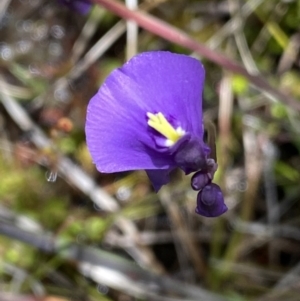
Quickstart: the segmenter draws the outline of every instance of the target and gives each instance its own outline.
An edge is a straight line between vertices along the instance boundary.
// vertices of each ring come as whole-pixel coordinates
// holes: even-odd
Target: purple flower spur
[[[69,7],[71,9],[80,13],[84,15],[88,13],[92,5],[90,1],[88,0],[58,0],[58,2],[64,5]]]
[[[169,173],[176,168],[182,169],[186,174],[196,172],[192,179],[192,188],[200,191],[198,195],[196,213],[209,217],[222,215],[227,209],[220,188],[212,182],[217,165],[214,160],[209,157],[210,149],[203,141],[204,132],[202,110],[202,92],[205,74],[202,64],[197,60],[188,56],[162,51],[140,53],[122,66],[111,73],[100,88],[98,92],[91,100],[87,108],[86,131],[87,144],[93,160],[100,172],[107,173],[145,169],[156,191],[169,182]]]

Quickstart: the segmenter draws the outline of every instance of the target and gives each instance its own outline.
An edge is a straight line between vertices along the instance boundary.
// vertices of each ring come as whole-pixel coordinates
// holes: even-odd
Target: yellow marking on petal
[[[168,122],[164,115],[160,112],[156,114],[154,114],[149,112],[148,111],[147,116],[149,118],[148,123],[148,125],[154,129],[168,139],[168,142],[166,146],[170,146],[172,145],[180,139],[185,133],[185,132],[180,126],[178,129],[174,129],[172,125]]]

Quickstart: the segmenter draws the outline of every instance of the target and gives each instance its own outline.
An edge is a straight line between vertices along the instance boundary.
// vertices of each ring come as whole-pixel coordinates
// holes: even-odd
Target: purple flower
[[[204,80],[204,69],[201,63],[197,60],[188,56],[161,51],[143,53],[134,57],[122,67],[113,71],[90,102],[87,109],[86,132],[87,145],[98,170],[105,173],[145,169],[156,191],[169,182],[169,172],[176,168],[182,169],[186,174],[200,170],[209,174],[209,181],[205,184],[210,184],[213,176],[214,160],[209,158],[210,148],[203,142],[202,97],[202,92]],[[208,216],[212,216],[210,210]]]
[[[69,7],[69,8],[82,14],[87,14],[89,11],[92,5],[90,1],[91,0],[58,0],[58,2]]]

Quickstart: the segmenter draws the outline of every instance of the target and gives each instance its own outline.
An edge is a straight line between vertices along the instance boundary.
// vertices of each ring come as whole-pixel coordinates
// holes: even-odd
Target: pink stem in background
[[[169,41],[180,45],[197,53],[201,56],[232,72],[240,74],[247,78],[250,82],[258,88],[270,93],[272,96],[288,105],[295,110],[300,111],[300,102],[290,96],[271,86],[268,81],[263,78],[262,76],[250,74],[246,69],[236,62],[217,52],[208,48],[208,47],[194,39],[181,30],[174,27],[163,21],[140,10],[132,11],[126,8],[126,6],[121,3],[114,0],[91,0],[96,3],[97,3],[122,18],[135,21],[140,27]]]

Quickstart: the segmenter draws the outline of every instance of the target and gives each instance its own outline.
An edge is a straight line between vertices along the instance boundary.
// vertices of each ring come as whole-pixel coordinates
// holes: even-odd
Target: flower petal
[[[86,131],[87,145],[98,170],[102,172],[112,172],[142,169],[165,169],[174,168],[176,165],[170,155],[157,149],[157,147],[149,133],[146,114],[160,112],[166,116],[174,117],[185,131],[190,133],[202,140],[203,136],[202,111],[202,90],[204,78],[204,70],[202,64],[197,60],[187,56],[160,51],[142,53],[133,58],[122,67],[112,72],[94,97],[90,101],[87,112]]]
[[[156,192],[158,192],[163,185],[167,184],[170,180],[169,175],[172,170],[172,168],[168,169],[146,170],[148,176]]]

